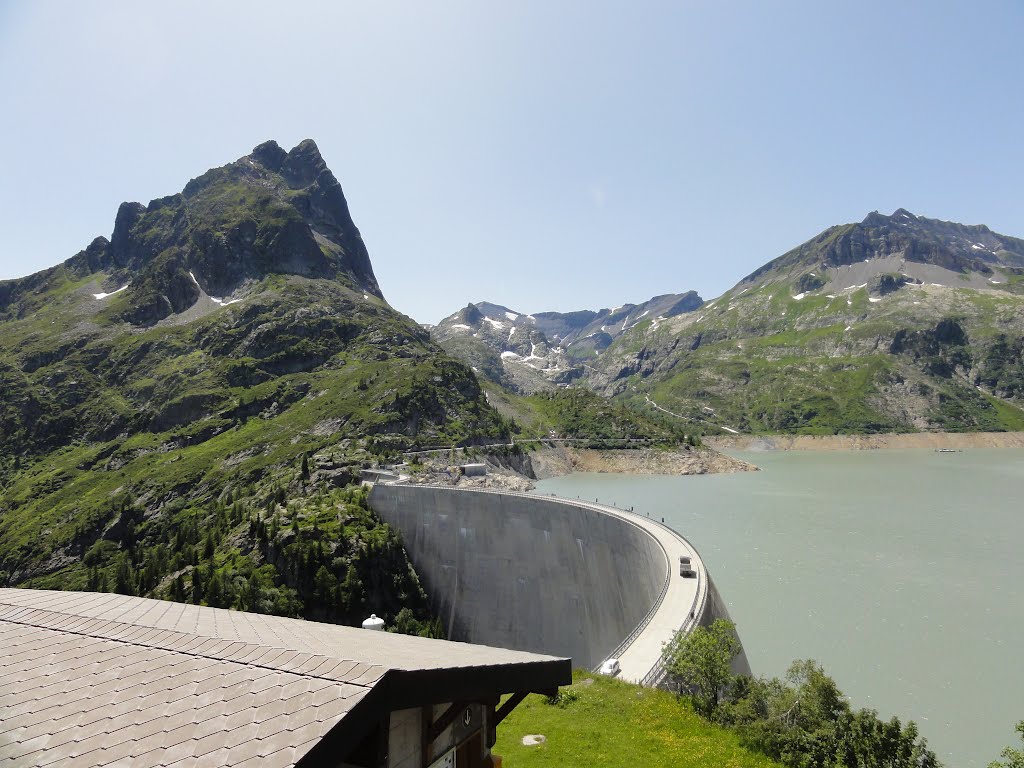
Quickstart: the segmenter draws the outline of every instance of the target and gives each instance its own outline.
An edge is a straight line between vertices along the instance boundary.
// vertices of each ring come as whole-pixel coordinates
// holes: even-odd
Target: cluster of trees
[[[988,768],[1024,768],[1024,748],[1019,749],[1011,747],[1006,747],[1001,754],[1002,760],[993,761]],[[1024,742],[1024,720],[1017,722],[1016,730],[1021,737]]]
[[[536,393],[527,398],[559,435],[579,439],[588,439],[596,441],[642,439],[675,443],[687,441],[686,430],[682,424],[657,412],[642,412],[625,404],[611,401],[591,391],[578,387]],[[691,437],[689,442],[693,445],[695,439]]]
[[[144,508],[127,495],[110,502],[106,512],[88,516],[76,530],[76,541],[93,541],[83,555],[83,563],[88,569],[87,588],[94,591],[112,591],[129,595],[146,595],[155,592],[167,576],[198,568],[211,562],[218,547],[228,533],[241,523],[246,513],[243,503],[230,496],[212,503],[209,508],[170,511],[165,515],[147,520]]]
[[[276,484],[258,491],[230,493],[202,508],[181,506],[147,518],[144,508],[126,496],[110,504],[89,527],[76,531],[88,545],[82,559],[87,569],[86,588],[93,591],[112,591],[219,607],[357,625],[372,612],[386,619],[393,631],[426,636],[443,636],[443,628],[430,612],[427,596],[407,559],[398,533],[371,512],[365,490],[355,487],[289,498],[288,490]],[[304,457],[300,471],[303,480],[308,479],[309,469]]]
[[[0,487],[5,487],[8,483],[22,468],[22,460],[20,454],[9,455],[4,453],[0,453]]]
[[[902,725],[897,717],[884,722],[873,709],[853,710],[833,679],[813,660],[794,661],[783,680],[732,675],[731,663],[741,649],[732,623],[718,618],[710,627],[700,627],[687,634],[677,634],[662,652],[667,672],[679,691],[691,696],[696,710],[709,719],[738,731],[744,745],[793,768],[858,768],[862,766],[885,766],[889,768],[936,768],[940,763],[919,734],[913,721]]]

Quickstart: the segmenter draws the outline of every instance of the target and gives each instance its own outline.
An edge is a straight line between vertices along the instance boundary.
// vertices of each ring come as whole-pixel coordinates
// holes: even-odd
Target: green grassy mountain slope
[[[596,448],[622,446],[632,442],[675,444],[685,442],[692,432],[676,419],[660,412],[636,408],[627,403],[611,399],[581,387],[540,391],[530,395],[516,394],[486,381],[484,387],[489,403],[514,423],[515,440],[527,443],[552,439],[565,439]]]
[[[986,229],[920,218],[901,210],[889,217],[871,213],[863,223],[832,228],[753,273],[725,294],[694,312],[661,321],[643,321],[618,339],[588,367],[587,383],[597,390],[643,406],[668,410],[711,429],[724,427],[743,432],[829,433],[932,430],[1016,430],[1024,428],[1024,362],[1020,353],[1024,345],[1024,242]]]
[[[309,140],[289,152],[267,142],[250,155],[189,182],[183,192],[147,205],[122,204],[110,241],[100,238],[64,264],[26,278],[0,284],[0,581],[14,585],[112,588],[192,599],[210,599],[245,607],[278,589],[282,611],[305,613],[328,592],[338,607],[331,618],[354,618],[365,608],[392,614],[404,603],[416,605],[416,586],[393,535],[371,523],[357,499],[332,497],[333,489],[356,479],[363,460],[419,444],[505,440],[510,426],[487,403],[473,372],[444,353],[420,327],[384,302],[340,187]],[[364,589],[374,558],[379,558],[388,583]]]

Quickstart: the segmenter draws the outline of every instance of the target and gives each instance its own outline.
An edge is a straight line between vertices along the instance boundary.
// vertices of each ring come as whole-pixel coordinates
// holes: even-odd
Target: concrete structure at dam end
[[[593,668],[609,657],[621,658],[623,678],[652,686],[665,677],[660,663],[661,648],[679,628],[685,631],[729,615],[696,550],[678,533],[646,517],[607,506],[540,495],[422,486],[377,484],[370,493],[370,505],[381,518],[401,532],[405,546],[450,639],[572,658],[575,667]],[[750,672],[744,654],[734,664],[736,672]],[[688,577],[682,576],[684,558]]]

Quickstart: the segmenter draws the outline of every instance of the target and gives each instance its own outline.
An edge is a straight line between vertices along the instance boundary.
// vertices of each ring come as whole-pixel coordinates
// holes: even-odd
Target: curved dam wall
[[[596,666],[636,628],[659,599],[672,567],[661,544],[651,534],[627,520],[552,497],[514,495],[418,486],[374,486],[368,501],[381,518],[401,531],[411,559],[451,639],[572,658],[576,667]]]
[[[724,619],[732,621],[726,605],[709,574],[708,581],[709,592],[705,607],[699,622],[700,626],[709,627],[715,619]],[[731,664],[731,670],[734,674],[751,676],[752,672],[742,644],[742,640],[737,633],[737,637],[740,641],[740,651]]]

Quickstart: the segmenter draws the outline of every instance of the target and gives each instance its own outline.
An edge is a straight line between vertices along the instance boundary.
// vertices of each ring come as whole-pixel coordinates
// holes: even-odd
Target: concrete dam
[[[660,647],[675,632],[729,616],[696,550],[676,532],[646,517],[607,506],[540,495],[421,486],[377,484],[369,495],[372,508],[403,535],[405,546],[450,639],[573,658],[574,666],[593,668],[609,657],[620,658],[624,678],[647,684],[657,684],[662,678]],[[682,578],[680,560],[685,557],[694,578]],[[735,666],[737,672],[750,671],[742,654]]]

